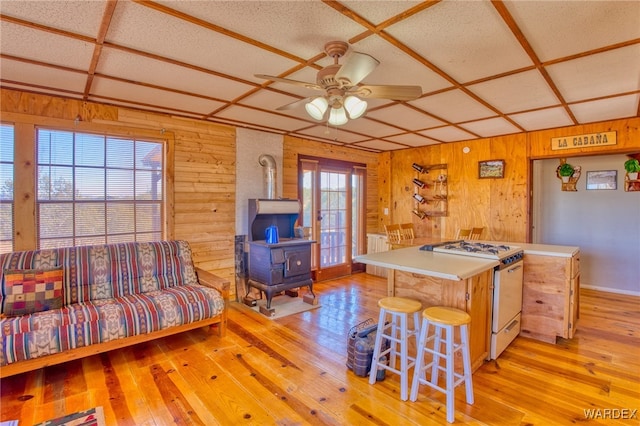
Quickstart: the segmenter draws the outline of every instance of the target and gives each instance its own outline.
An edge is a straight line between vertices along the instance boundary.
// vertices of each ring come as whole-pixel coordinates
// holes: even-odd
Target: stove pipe
[[[262,167],[263,165],[264,173],[264,184],[265,194],[267,199],[277,199],[276,188],[277,181],[276,164],[275,160],[272,155],[262,154],[259,158],[259,162]]]

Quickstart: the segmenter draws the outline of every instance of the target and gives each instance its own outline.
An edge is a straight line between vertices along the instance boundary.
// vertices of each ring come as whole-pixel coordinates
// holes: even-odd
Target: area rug
[[[271,308],[274,309],[274,315],[272,316],[265,315],[260,312],[260,306],[266,307],[266,299],[258,299],[256,306],[249,308],[264,316],[273,320],[300,313],[316,309],[322,307],[318,304],[312,305],[304,302],[302,297],[293,297],[286,295],[272,297]]]
[[[84,411],[71,414],[46,421],[33,426],[106,426],[103,410],[101,406]]]

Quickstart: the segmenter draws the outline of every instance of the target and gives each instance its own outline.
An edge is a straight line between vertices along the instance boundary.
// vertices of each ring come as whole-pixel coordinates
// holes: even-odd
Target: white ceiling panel
[[[96,72],[87,99],[112,104],[253,128],[279,134],[296,134],[333,144],[344,144],[368,151],[387,151],[425,144],[465,140],[520,131],[507,117],[527,131],[639,116],[640,107],[640,1],[507,1],[504,19],[498,11],[500,4],[489,0],[425,2],[398,0],[343,1],[301,0],[200,1],[164,0],[151,2],[117,1],[111,17],[107,0],[0,1],[0,87],[77,99],[83,97],[89,74]],[[331,41],[351,41],[348,54],[337,62],[344,64],[353,51],[369,54],[381,62],[360,83],[376,85],[420,85],[423,95],[417,99],[401,102],[385,99],[367,99],[368,110],[364,117],[337,128],[309,119],[303,105],[280,112],[276,108],[307,97],[326,96],[330,88],[341,90],[330,78],[322,82],[322,91],[280,82],[268,85],[254,73],[278,76],[315,84],[319,69],[335,62],[324,54],[324,45]],[[102,31],[107,33],[101,49],[98,43]],[[531,57],[523,45],[530,45],[536,53]],[[215,111],[220,111],[217,117],[205,117]],[[313,65],[305,62],[318,57]],[[554,86],[562,96],[555,96]],[[62,71],[66,67],[78,72]]]
[[[396,49],[392,49],[390,44],[386,41],[377,36],[371,36],[364,39],[353,46],[353,50],[368,54],[377,59],[381,63],[363,80],[362,84],[401,85],[416,85],[421,87],[423,93],[427,93],[450,87],[451,83],[413,58],[401,51]]]
[[[396,38],[461,83],[529,66],[533,63],[489,1],[445,1],[407,19],[400,24],[389,27],[387,31]]]
[[[81,70],[87,68],[90,64],[94,49],[94,44],[67,37],[44,32],[35,32],[25,27],[1,20],[0,25],[0,48],[3,54],[11,55],[21,58],[35,60],[47,63]]]
[[[177,65],[172,64],[114,49],[104,48],[97,68],[96,73],[126,79],[132,81],[149,83],[153,85],[162,86],[194,94],[225,100],[231,100],[256,87],[249,85]]]
[[[438,144],[439,142],[429,138],[422,136],[418,134],[402,134],[404,135],[399,135],[387,137],[384,139],[386,140],[414,147],[424,146],[429,145]]]
[[[0,59],[0,79],[18,82],[65,91],[70,91],[78,93],[83,93],[87,80],[87,76],[76,72],[63,71],[63,70],[6,59]]]
[[[360,0],[356,1],[344,1],[340,2],[374,25],[377,25],[401,13],[406,10],[416,6],[423,2],[419,1],[410,1],[406,0],[398,1],[375,0],[377,7],[371,7],[371,1],[365,1]]]
[[[321,139],[330,141],[351,143],[371,139],[368,137],[345,131],[343,129],[322,125],[312,127],[301,130],[296,133],[317,139]]]
[[[638,104],[640,96],[638,93],[635,94],[610,98],[589,102],[570,105],[571,110],[580,123],[587,123],[614,119],[615,118],[637,116],[638,110]]]
[[[547,68],[550,75],[567,102],[571,102],[599,97],[640,90],[640,43],[630,46],[552,65]]]
[[[388,151],[395,150],[404,149],[408,148],[404,145],[397,144],[380,140],[372,140],[370,141],[361,142],[354,145],[368,148],[373,150],[384,151]]]
[[[249,108],[238,106],[232,106],[215,115],[215,117],[220,117],[224,119],[229,119],[241,122],[253,123],[270,128],[276,127],[290,131],[296,130],[302,127],[308,126],[309,124],[296,119],[256,110]]]
[[[573,125],[571,118],[563,107],[557,107],[555,108],[551,108],[510,115],[509,117],[527,131],[532,131]]]
[[[447,126],[440,128],[432,129],[419,132],[423,135],[433,139],[438,140],[445,142],[452,142],[457,141],[474,139],[475,137],[471,134],[461,129],[457,128],[453,126]]]
[[[640,2],[636,1],[505,1],[506,7],[542,62],[569,56],[623,42],[627,40],[640,38]]]
[[[530,110],[559,104],[559,100],[538,70],[531,70],[488,81],[473,85],[468,86],[469,89],[481,98],[505,113],[520,111]]]
[[[103,16],[107,2],[103,0],[81,1],[76,0],[68,1],[57,0],[53,1],[0,1],[0,12],[5,15],[30,21],[39,24],[95,38]]]
[[[323,52],[324,44],[331,40],[344,40],[356,33],[364,31],[363,27],[332,9],[325,6],[321,2],[301,1],[216,1],[197,2],[191,1],[178,2],[172,1],[162,1],[165,5],[198,18],[267,44],[303,59],[309,59]],[[327,34],[332,34],[334,38],[327,40]],[[260,17],[257,19],[247,19],[251,17]]]
[[[445,123],[416,110],[402,104],[398,104],[385,108],[368,112],[366,116],[381,120],[409,130],[417,130],[444,125]]]
[[[224,105],[223,103],[197,97],[168,92],[166,91],[122,82],[100,77],[95,77],[92,89],[92,95],[138,102],[151,105],[160,105],[164,103],[172,109],[176,111],[183,111],[193,113],[207,114],[216,109]]]
[[[489,137],[514,133],[518,133],[520,130],[507,120],[501,117],[496,117],[488,119],[476,121],[468,123],[460,124],[460,126],[470,131],[483,137]]]
[[[259,83],[264,81],[253,76],[254,72],[275,75],[294,66],[298,63],[249,44],[173,17],[169,16],[132,2],[119,2],[107,35],[107,41],[206,68],[225,74],[236,75],[242,79]]]
[[[452,123],[456,123],[484,118],[497,115],[492,111],[460,90],[452,90],[408,102],[415,106],[431,113],[437,117],[447,120]]]

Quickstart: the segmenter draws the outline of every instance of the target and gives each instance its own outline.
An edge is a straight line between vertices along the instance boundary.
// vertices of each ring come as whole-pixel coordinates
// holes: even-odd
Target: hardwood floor
[[[386,379],[371,386],[365,378],[356,376],[345,367],[348,329],[366,318],[377,318],[377,300],[385,296],[386,280],[365,274],[316,284],[314,288],[322,306],[315,310],[273,321],[237,303],[232,303],[227,337],[220,338],[208,330],[201,329],[1,380],[1,421],[19,419],[19,425],[28,425],[95,406],[103,406],[108,425],[161,425],[176,424],[231,425],[244,424],[267,425],[406,425],[447,424],[443,396],[421,386],[418,402],[402,402],[399,398],[399,379],[388,373]],[[497,425],[602,424],[638,425],[640,402],[640,298],[582,290],[580,302],[580,320],[576,337],[553,345],[519,337],[496,361],[486,362],[473,376],[476,403],[472,406],[465,404],[463,387],[456,390],[456,423]],[[597,418],[589,421],[588,412]]]

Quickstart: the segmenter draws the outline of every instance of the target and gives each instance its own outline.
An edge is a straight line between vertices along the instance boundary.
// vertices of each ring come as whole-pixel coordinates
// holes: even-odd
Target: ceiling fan
[[[329,109],[329,124],[336,125],[342,125],[347,123],[349,119],[355,119],[360,117],[365,113],[367,106],[366,98],[377,98],[403,101],[416,99],[422,95],[422,90],[420,86],[401,85],[368,85],[359,83],[379,65],[379,61],[368,54],[352,51],[342,65],[337,62],[348,50],[348,44],[341,41],[332,41],[325,44],[324,50],[328,56],[334,58],[334,63],[320,70],[317,74],[316,83],[312,83],[256,73],[256,77],[278,82],[287,83],[325,92],[324,95],[308,97],[282,106],[276,110],[288,110],[304,105],[311,118],[322,121]]]

